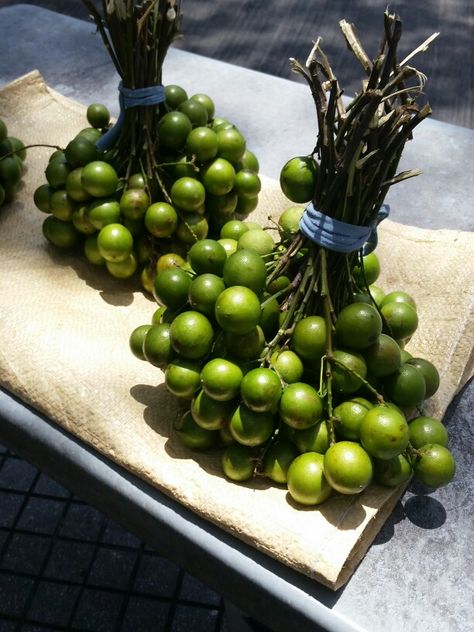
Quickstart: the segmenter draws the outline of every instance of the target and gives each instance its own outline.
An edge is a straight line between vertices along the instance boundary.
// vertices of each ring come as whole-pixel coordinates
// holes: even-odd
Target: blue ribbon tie
[[[300,231],[310,240],[320,246],[330,250],[342,253],[349,253],[364,248],[363,254],[365,255],[374,250],[377,244],[377,225],[389,215],[389,205],[382,205],[375,220],[368,226],[362,226],[351,224],[334,219],[315,209],[311,202],[306,208],[300,223]]]
[[[165,101],[165,89],[163,85],[158,85],[135,89],[130,89],[123,86],[121,80],[118,87],[119,93],[119,103],[120,109],[119,116],[114,126],[107,131],[96,143],[96,147],[101,151],[105,151],[114,145],[119,135],[121,129],[125,120],[125,112],[128,108],[143,106],[156,105]]]

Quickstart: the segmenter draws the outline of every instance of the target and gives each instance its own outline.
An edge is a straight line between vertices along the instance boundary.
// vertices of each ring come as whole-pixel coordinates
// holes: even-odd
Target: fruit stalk
[[[342,97],[342,91],[318,39],[312,49],[305,66],[295,59],[291,59],[292,69],[303,76],[310,88],[314,100],[318,125],[317,143],[309,158],[315,161],[316,172],[311,199],[313,206],[327,217],[358,226],[369,226],[377,222],[377,217],[391,185],[419,174],[419,169],[396,173],[406,140],[411,138],[414,128],[432,112],[428,104],[421,106],[416,102],[422,91],[425,79],[421,72],[397,60],[397,47],[402,31],[400,18],[396,15],[384,12],[384,35],[378,55],[372,64],[355,33],[354,27],[343,20],[340,25],[348,45],[367,73],[368,78],[355,98],[345,107]],[[325,264],[325,277],[315,289],[314,294],[303,301],[302,293],[296,287],[286,300],[292,318],[301,318],[311,313],[324,313],[329,308],[328,324],[333,324],[340,310],[351,301],[354,291],[369,291],[365,283],[362,288],[355,285],[351,272],[358,259],[358,251],[343,253],[324,248],[299,233],[287,244],[287,250],[280,258],[269,277],[269,282],[288,272],[299,257],[302,263],[292,269],[295,276],[311,261],[315,263],[315,276],[319,276],[318,268]],[[281,343],[281,332],[278,339],[271,342],[275,345]],[[415,82],[409,85],[407,81],[414,78]]]
[[[121,79],[123,86],[133,90],[162,85],[162,66],[170,45],[180,34],[181,13],[180,8],[181,0],[150,0],[140,3],[130,0],[103,0],[101,14],[90,0],[83,0],[97,26],[105,46]],[[127,178],[133,173],[138,172],[146,175],[149,198],[163,197],[166,201],[170,201],[164,174],[161,169],[160,164],[157,129],[160,116],[163,112],[164,104],[159,105],[131,107],[125,111],[123,124],[117,139],[108,150],[113,163],[121,177]]]

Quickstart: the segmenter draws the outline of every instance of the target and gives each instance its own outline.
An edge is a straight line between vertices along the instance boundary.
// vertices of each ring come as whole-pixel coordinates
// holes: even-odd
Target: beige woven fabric
[[[40,233],[44,216],[31,201],[34,189],[44,181],[44,171],[51,149],[29,149],[24,184],[14,203],[0,210],[0,383],[27,403],[50,416],[58,424],[116,462],[206,518],[287,565],[335,589],[347,581],[403,491],[372,487],[354,498],[335,495],[319,509],[300,509],[290,503],[285,490],[265,483],[231,484],[221,476],[218,454],[195,454],[181,446],[170,432],[176,412],[174,400],[165,390],[162,371],[134,358],[128,348],[129,333],[137,326],[149,322],[156,305],[140,292],[81,261],[50,248]],[[429,406],[432,412],[441,416],[455,393],[472,373],[472,346],[474,323],[472,316],[474,235],[462,232],[421,230],[385,221],[380,231],[379,253],[384,270],[378,284],[385,289],[404,289],[416,297],[421,324],[408,349],[435,362],[442,375],[442,387]],[[27,143],[50,143],[64,146],[86,123],[85,108],[50,90],[36,71],[0,90],[0,112],[11,132]],[[257,216],[278,215],[288,204],[273,181],[263,178],[263,191]]]

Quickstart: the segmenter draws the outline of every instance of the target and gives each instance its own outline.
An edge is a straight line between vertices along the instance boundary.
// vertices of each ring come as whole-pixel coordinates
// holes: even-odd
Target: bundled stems
[[[362,226],[368,226],[375,221],[390,186],[419,174],[419,169],[396,173],[406,140],[411,138],[414,128],[432,112],[429,105],[419,106],[416,101],[424,86],[424,76],[414,68],[397,62],[397,48],[402,32],[399,16],[386,12],[384,16],[384,35],[377,58],[371,62],[356,34],[353,26],[341,20],[340,27],[349,46],[369,77],[360,91],[348,105],[344,107],[341,89],[318,39],[315,43],[304,68],[296,59],[290,60],[293,70],[302,75],[309,85],[315,103],[318,126],[317,142],[313,153],[318,165],[312,202],[315,208],[331,218]],[[323,258],[327,261],[328,285],[325,291],[332,306],[332,319],[348,301],[353,289],[350,271],[356,261],[357,253],[344,254],[328,251]],[[298,234],[290,244],[269,277],[269,282],[286,272],[303,249],[309,253],[303,258],[302,267],[308,261],[321,262],[320,247]],[[287,299],[288,305],[300,300],[301,292],[296,289]],[[312,305],[322,311],[320,298],[312,300]],[[425,50],[434,35],[415,51]],[[414,77],[416,81],[409,87],[406,82]]]
[[[162,85],[162,66],[170,45],[180,34],[181,10],[181,0],[144,0],[140,3],[133,0],[102,0],[102,12],[98,11],[91,0],[82,0],[95,23],[124,87],[131,89],[136,89]],[[151,197],[169,200],[165,173],[161,170],[157,133],[158,121],[166,105],[135,107],[126,110],[124,123],[117,141],[108,153],[120,176],[126,178],[135,172],[143,172],[147,179],[148,191]]]
[[[406,63],[417,53],[425,50],[437,34],[431,36],[400,64],[397,59],[397,50],[402,32],[401,20],[387,11],[384,15],[384,33],[378,54],[373,63],[362,46],[353,26],[343,20],[340,27],[348,45],[367,75],[359,93],[345,107],[342,97],[342,91],[318,39],[315,43],[304,66],[294,58],[290,60],[292,69],[308,82],[315,105],[318,128],[317,142],[311,156],[317,165],[312,202],[315,209],[336,220],[361,226],[374,225],[389,188],[393,185],[421,173],[416,169],[396,173],[406,141],[411,139],[414,128],[432,112],[429,105],[418,105],[417,100],[424,88],[425,75]],[[369,292],[366,282],[357,288],[351,275],[354,265],[362,262],[361,252],[342,253],[324,249],[299,233],[286,244],[286,250],[268,274],[268,284],[283,275],[290,275],[294,280],[285,291],[281,308],[285,313],[283,325],[263,351],[261,365],[268,364],[275,349],[288,346],[296,323],[305,316],[320,315],[325,319],[327,334],[326,354],[322,359],[320,393],[326,404],[326,421],[330,443],[335,442],[333,406],[333,366],[341,365],[333,356],[333,338],[337,316],[343,307],[352,302],[354,291]],[[363,377],[344,367],[363,384],[381,404],[385,400]]]

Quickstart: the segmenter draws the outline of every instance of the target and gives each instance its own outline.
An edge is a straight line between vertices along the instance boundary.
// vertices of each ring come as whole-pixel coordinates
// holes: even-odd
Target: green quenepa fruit
[[[289,200],[295,203],[305,203],[310,201],[314,195],[315,179],[317,176],[317,165],[312,157],[304,156],[291,158],[283,167],[280,174],[280,185],[283,192]]]
[[[264,475],[273,481],[278,484],[283,484],[287,482],[288,470],[294,460],[299,454],[298,450],[294,444],[287,440],[283,439],[278,439],[271,443],[269,448],[265,452],[263,460],[263,469]]]

